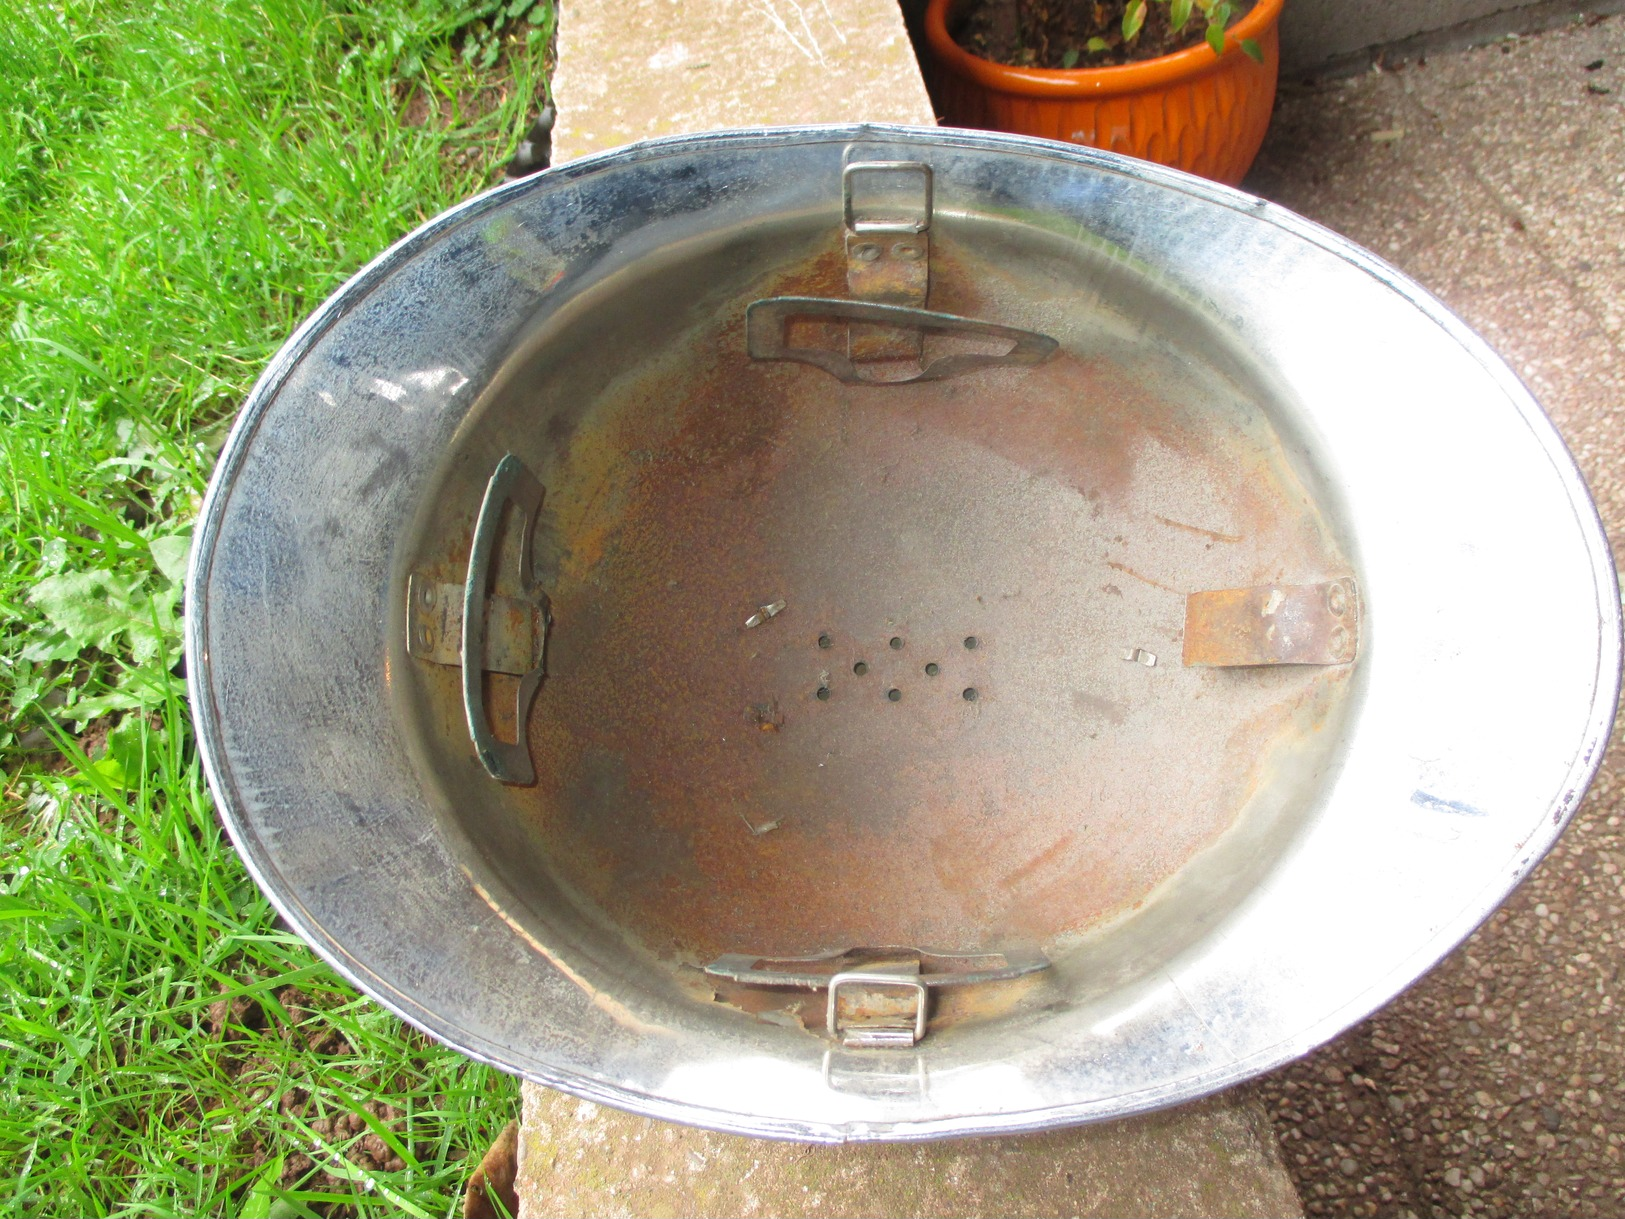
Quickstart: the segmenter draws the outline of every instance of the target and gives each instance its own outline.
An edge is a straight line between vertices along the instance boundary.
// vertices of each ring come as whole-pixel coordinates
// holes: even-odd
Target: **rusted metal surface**
[[[939,976],[921,972],[918,979],[928,988],[927,1017],[932,1034],[957,1026],[981,1023],[1035,1008],[1055,998],[1057,988],[1048,971],[1037,970],[997,981],[944,986],[931,984]],[[800,1028],[810,1033],[828,1035],[828,977],[815,989],[796,985],[770,986],[705,975],[708,985],[691,988],[696,997],[726,1005],[769,1023]],[[843,1017],[854,997],[843,992],[841,996]],[[865,960],[865,967],[874,969],[879,957]],[[888,1014],[896,1015],[896,1008],[887,1008]]]
[[[930,167],[919,163],[858,163],[847,164],[843,172],[844,244],[848,295],[858,301],[925,309],[929,295],[931,250],[930,222],[933,205],[933,179]],[[912,327],[857,322],[849,328],[847,354],[853,362],[918,360],[923,336]]]
[[[848,262],[847,286],[852,298],[864,301],[922,308],[927,304],[929,273],[929,233],[921,232],[904,236],[897,234],[846,234],[845,245]],[[854,358],[885,358],[880,353],[860,353],[854,344]]]
[[[883,966],[887,962],[909,962],[928,985],[975,985],[1008,980],[1047,968],[1049,963],[1042,953],[1031,951],[962,956],[930,953],[914,948],[880,948],[872,949],[851,949],[805,957],[782,959],[765,959],[746,954],[725,954],[706,966],[707,974],[753,985],[794,986],[820,990],[828,987],[830,978],[840,973]]]
[[[896,234],[846,234],[845,242],[848,265],[847,284],[851,297],[863,302],[923,309],[927,302],[929,281],[930,233],[924,231],[904,236]],[[923,337],[917,328],[854,320],[849,326],[846,355],[855,363],[920,360]]]
[[[1258,587],[1194,592],[1187,596],[1182,661],[1187,666],[1237,667],[1271,665],[1343,665],[1353,663],[1358,649],[1358,589],[1352,577],[1308,585],[1272,584]]]
[[[878,1048],[903,1048],[914,1045],[926,1034],[929,1018],[930,993],[918,974],[918,961],[904,961],[898,969],[877,965],[839,974],[830,978],[826,1010],[826,1033],[849,1047]]]
[[[408,580],[408,654],[444,666],[460,666],[464,585],[438,582],[413,574]],[[487,600],[484,669],[489,672],[516,676],[530,671],[540,664],[545,633],[542,611],[535,601],[494,594]]]
[[[776,297],[752,302],[747,311],[747,350],[753,359],[795,361],[818,367],[848,385],[896,385],[946,379],[999,367],[1025,367],[1041,363],[1052,355],[1058,343],[1048,335],[947,314],[898,306],[824,298]],[[794,330],[836,329],[803,324],[815,319],[846,323],[848,349],[859,332],[904,330],[914,338],[912,351],[904,358],[856,362],[850,352],[819,345],[818,340],[795,342],[788,336]],[[948,336],[947,343],[926,345],[926,337]],[[865,319],[888,319],[896,324],[873,325]]]
[[[1134,908],[1220,836],[1247,804],[1278,750],[1295,750],[1337,704],[1340,674],[1327,670],[1216,684],[1203,670],[1123,663],[1124,648],[1170,653],[1179,645],[1186,592],[1348,567],[1262,412],[1223,383],[1191,381],[1179,361],[1141,347],[1132,362],[1073,349],[1036,368],[990,370],[953,381],[876,388],[835,384],[812,368],[753,362],[744,353],[743,303],[768,295],[840,295],[846,270],[838,247],[783,276],[751,284],[716,326],[598,403],[562,448],[538,446],[537,470],[550,489],[542,530],[555,618],[547,688],[530,717],[533,754],[547,758],[527,816],[548,870],[637,942],[669,961],[699,963],[733,951],[796,957],[844,944],[924,943],[969,953],[1051,944]],[[933,305],[973,318],[1022,320],[1024,284],[939,239],[933,255]],[[787,608],[747,631],[740,608],[780,600]]]
[[[786,960],[759,959],[748,954],[726,954],[706,966],[705,972],[713,978],[756,988],[803,988],[827,993],[826,1032],[850,1046],[912,1045],[924,1035],[931,1005],[928,991],[944,988],[971,989],[997,987],[1047,969],[1050,963],[1041,952],[1015,952],[967,957],[935,954],[911,948],[849,950]],[[804,1022],[809,1014],[807,1004],[791,999],[778,1009]]]

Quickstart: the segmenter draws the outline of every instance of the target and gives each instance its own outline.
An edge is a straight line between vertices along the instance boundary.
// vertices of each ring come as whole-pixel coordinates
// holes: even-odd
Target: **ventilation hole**
[[[853,665],[853,674],[860,676],[865,675],[868,671],[869,667],[866,662],[859,661]]]
[[[830,635],[823,634],[818,637],[817,644],[820,649],[827,649],[832,647],[833,641]]]
[[[979,697],[979,693],[977,689],[973,687],[969,687],[963,690],[962,696],[965,701],[972,702],[976,701]]]
[[[892,637],[889,641],[889,646],[894,650],[901,650],[905,644],[901,637]]]
[[[830,691],[828,687],[819,687],[816,691],[816,698],[821,701],[828,701],[830,695]]]
[[[934,662],[926,664],[923,671],[929,676],[937,676],[940,672],[940,666]]]
[[[963,642],[964,646],[967,650],[976,650],[979,646],[979,640],[976,636],[972,635],[966,637]]]
[[[887,691],[887,697],[889,701],[894,702],[900,701],[902,694],[901,689],[893,688]]]

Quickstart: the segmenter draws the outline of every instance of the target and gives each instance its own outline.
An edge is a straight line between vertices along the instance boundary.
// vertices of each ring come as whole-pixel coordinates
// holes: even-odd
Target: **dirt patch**
[[[514,82],[505,54],[480,86],[460,91],[453,103],[441,98],[417,81],[402,82],[395,87],[401,126],[409,128],[428,128],[446,133],[454,128],[480,131],[483,121],[506,104],[513,90]],[[482,189],[503,181],[503,163],[499,154],[508,137],[507,131],[492,131],[467,141],[448,139],[440,151],[441,160],[459,174],[479,166],[485,169]]]
[[[254,1181],[257,1170],[280,1154],[285,1156],[277,1183],[281,1189],[334,1194],[352,1194],[356,1184],[345,1176],[343,1164],[367,1172],[403,1172],[408,1164],[390,1140],[401,1146],[407,1130],[404,1109],[375,1099],[355,1105],[336,1104],[332,1088],[318,1090],[287,1083],[282,1065],[264,1052],[267,1039],[281,1040],[302,1056],[312,1053],[339,1058],[354,1056],[355,1050],[322,1010],[320,1001],[295,985],[274,989],[265,1002],[241,993],[225,994],[208,1008],[201,1029],[211,1038],[228,1043],[215,1060],[220,1069],[246,1087],[249,1109],[270,1108],[283,1120],[256,1124],[245,1131],[243,1181]],[[354,1080],[356,1096],[389,1089],[389,1082],[359,1076]],[[410,1149],[426,1161],[433,1158],[433,1148]],[[345,1214],[349,1208],[332,1206],[324,1213]],[[255,1077],[264,1077],[266,1082],[254,1087]]]
[[[1148,60],[1201,44],[1206,36],[1206,20],[1197,9],[1179,30],[1174,30],[1168,3],[1146,3],[1144,23],[1133,39],[1124,39],[1124,12],[1140,0],[976,0],[952,30],[956,43],[974,55],[1007,65],[1056,69],[1104,67]],[[1243,12],[1251,5],[1237,5]]]
[[[283,1092],[276,1103],[280,1114],[305,1124],[325,1143],[330,1143],[333,1158],[321,1161],[304,1152],[295,1152],[285,1157],[278,1183],[281,1189],[321,1193],[351,1194],[355,1189],[354,1182],[335,1170],[337,1158],[365,1172],[403,1172],[407,1163],[373,1127],[381,1125],[397,1136],[404,1126],[404,1112],[395,1106],[376,1101],[367,1101],[358,1109],[315,1116],[312,1094],[302,1088],[293,1088]],[[270,1149],[256,1148],[247,1159],[250,1171],[271,1159]],[[349,1208],[329,1209],[328,1214],[343,1214]]]
[[[513,92],[515,74],[511,61],[515,54],[533,54],[515,31],[524,27],[515,19],[496,35],[500,49],[494,62],[483,73],[483,84],[459,91],[454,102],[438,96],[418,79],[403,79],[393,87],[401,127],[409,128],[428,127],[445,132],[456,125],[479,130],[487,117],[505,105]],[[507,132],[493,131],[468,143],[449,142],[441,151],[442,160],[460,172],[487,161],[487,175],[481,187],[493,186],[505,180],[504,163],[496,158],[496,151],[505,145]],[[550,84],[557,61],[557,23],[550,19],[544,26],[546,32],[540,47],[543,70],[541,85],[527,112],[527,124],[532,124],[550,105]],[[464,29],[459,50],[466,52],[476,35],[471,29]]]
[[[113,715],[106,715],[91,721],[77,738],[77,745],[87,758],[95,759],[105,755],[109,736],[117,721]]]

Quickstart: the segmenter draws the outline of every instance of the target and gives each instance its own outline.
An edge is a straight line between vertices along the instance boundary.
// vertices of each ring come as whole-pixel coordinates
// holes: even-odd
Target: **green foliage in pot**
[[[1167,48],[1144,49],[1140,45],[1151,3],[1161,5],[1166,11],[1165,31],[1177,37],[1195,22],[1205,27],[1205,40],[1217,56],[1224,50],[1226,28],[1246,5],[1228,0],[1128,0],[1123,4],[1118,29],[1111,29],[1114,5],[1093,0],[1061,0],[1073,10],[1072,28],[1092,26],[1101,32],[1063,51],[1058,66],[1070,70],[1089,57],[1114,52],[1126,63],[1169,53]],[[1025,24],[1035,29],[1057,20],[1066,21],[1064,10],[1051,10],[1030,0],[1016,0]],[[1260,63],[1264,54],[1255,39],[1240,39],[1241,50]]]

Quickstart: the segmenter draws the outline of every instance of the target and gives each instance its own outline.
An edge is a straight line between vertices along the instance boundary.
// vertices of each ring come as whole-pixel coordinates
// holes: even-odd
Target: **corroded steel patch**
[[[1183,663],[1188,666],[1236,667],[1270,665],[1341,665],[1353,663],[1358,647],[1358,593],[1354,580],[1348,578],[1307,585],[1272,584],[1259,587],[1193,592],[1186,598]]]
[[[1339,702],[1347,670],[1274,668],[1236,679],[1204,668],[1123,663],[1124,650],[1175,655],[1191,589],[1264,585],[1288,572],[1350,568],[1264,411],[1235,386],[1151,345],[1114,349],[1073,325],[1050,362],[913,385],[840,385],[813,368],[751,361],[744,348],[744,306],[767,295],[838,295],[846,270],[835,250],[778,277],[747,284],[714,326],[599,398],[560,450],[538,430],[531,459],[550,490],[543,531],[556,621],[546,689],[529,722],[540,774],[525,826],[549,872],[602,917],[662,958],[699,963],[728,952],[793,957],[844,945],[929,944],[962,954],[1050,944],[1135,909],[1215,842],[1259,793],[1299,773],[1279,760],[1313,744]],[[963,316],[1050,326],[1023,304],[1036,289],[940,240],[933,249],[933,305]],[[762,605],[786,608],[746,629]]]
[[[461,645],[464,585],[438,582],[413,574],[408,581],[407,643],[409,655],[444,666],[462,665]],[[487,599],[484,668],[489,673],[521,675],[537,667],[542,658],[542,646],[545,635],[542,609],[532,600],[493,594]]]

